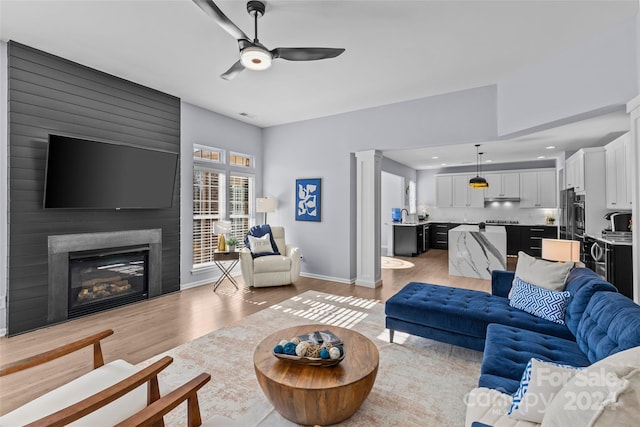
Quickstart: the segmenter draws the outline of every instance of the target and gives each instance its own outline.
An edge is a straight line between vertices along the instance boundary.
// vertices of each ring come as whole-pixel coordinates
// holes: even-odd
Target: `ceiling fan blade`
[[[210,16],[214,18],[219,25],[227,32],[237,40],[251,40],[248,36],[227,17],[217,6],[212,0],[193,0],[194,3]]]
[[[238,74],[245,69],[240,60],[239,60],[231,66],[227,71],[220,76],[222,78],[226,80],[230,80],[232,79]]]
[[[342,48],[277,48],[270,51],[274,59],[279,58],[291,61],[307,61],[324,59],[336,57],[343,53],[346,50]]]

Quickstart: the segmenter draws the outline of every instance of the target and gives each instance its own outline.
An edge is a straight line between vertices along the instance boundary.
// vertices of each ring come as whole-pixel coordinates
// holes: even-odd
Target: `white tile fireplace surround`
[[[136,246],[145,246],[149,248],[148,265],[148,298],[161,295],[162,285],[162,229],[151,229],[149,230],[135,230],[111,232],[56,235],[48,237],[48,273],[49,277],[48,288],[48,308],[47,323],[52,324],[67,320],[68,316],[69,257],[69,253]]]

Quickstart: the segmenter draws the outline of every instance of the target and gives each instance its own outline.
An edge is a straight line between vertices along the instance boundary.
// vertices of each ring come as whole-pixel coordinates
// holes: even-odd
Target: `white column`
[[[381,174],[382,154],[375,150],[356,152],[357,172],[357,265],[356,285],[365,287],[374,288],[382,285],[380,263],[381,265],[381,238],[380,227],[381,219],[380,215],[381,203]]]
[[[633,227],[632,242],[633,246],[632,250],[633,274],[633,294],[635,303],[640,303],[640,231],[638,230],[640,218],[640,213],[638,207],[638,203],[640,203],[640,173],[638,170],[640,167],[640,96],[627,103],[627,111],[630,115],[630,125],[632,166],[631,171],[626,171],[630,175],[627,185],[631,185],[632,189],[632,213]]]

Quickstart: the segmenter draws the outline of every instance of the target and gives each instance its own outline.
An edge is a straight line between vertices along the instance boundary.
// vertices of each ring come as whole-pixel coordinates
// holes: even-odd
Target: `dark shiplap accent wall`
[[[112,141],[180,153],[180,99],[14,42],[8,45],[9,81],[9,243],[8,314],[8,331],[11,335],[47,325],[48,235],[162,228],[162,293],[179,290],[180,171],[175,183],[172,209],[126,210],[43,210],[44,178],[48,137],[50,133],[97,140]]]

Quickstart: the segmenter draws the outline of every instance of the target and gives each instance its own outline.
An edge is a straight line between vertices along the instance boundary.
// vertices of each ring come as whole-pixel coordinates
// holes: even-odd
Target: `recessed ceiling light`
[[[443,166],[444,166],[448,165],[445,163],[440,164]]]
[[[547,146],[546,149],[548,150],[557,148],[555,146],[551,145],[552,146]]]
[[[484,162],[489,163],[494,162],[490,159],[488,159]]]
[[[437,159],[440,157],[436,156],[432,156],[431,159]]]
[[[544,156],[539,156],[536,158],[540,159],[544,159],[546,157]]]

